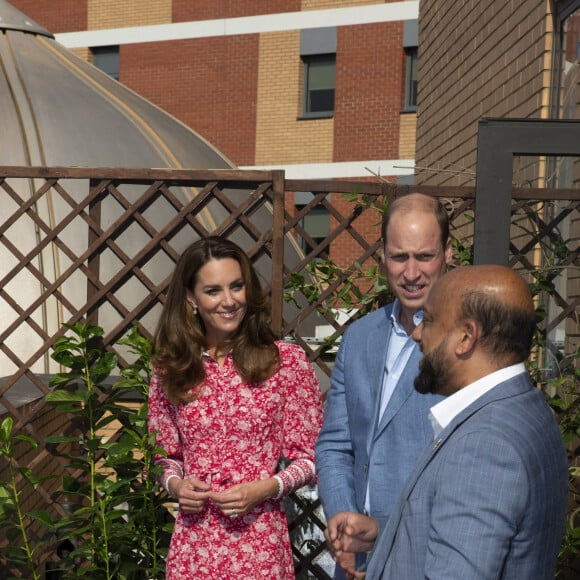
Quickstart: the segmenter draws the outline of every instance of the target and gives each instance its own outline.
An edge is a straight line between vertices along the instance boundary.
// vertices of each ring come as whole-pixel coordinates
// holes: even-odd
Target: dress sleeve
[[[155,454],[155,465],[161,467],[161,473],[158,477],[160,484],[168,491],[167,481],[172,477],[183,478],[183,458],[179,435],[176,422],[176,406],[170,403],[162,387],[162,382],[157,371],[153,376],[150,384],[148,406],[148,427],[149,433],[155,432],[156,447],[164,450],[167,455]]]
[[[319,384],[313,367],[303,350],[296,345],[284,344],[281,354],[286,396],[284,411],[284,425],[283,454],[286,459],[291,461],[290,465],[276,475],[280,488],[277,498],[290,494],[304,485],[313,481],[315,476],[314,455],[314,447],[322,422],[322,399]]]

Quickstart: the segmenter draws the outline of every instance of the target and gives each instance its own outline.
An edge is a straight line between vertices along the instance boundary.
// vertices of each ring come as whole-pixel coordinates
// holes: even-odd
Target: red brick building
[[[397,2],[365,0],[174,0],[14,0],[10,3],[56,35],[58,41],[118,77],[120,81],[166,111],[203,136],[239,167],[284,167],[289,178],[345,178],[372,177],[372,172],[385,176],[404,177],[413,174],[415,130],[416,61],[418,2]]]
[[[418,1],[346,0],[116,0],[10,0],[15,7],[57,36],[57,40],[196,131],[239,168],[285,168],[287,178],[387,179],[395,183],[412,183],[414,170],[417,78]],[[317,240],[325,239],[332,225],[327,210],[320,207],[305,218],[304,228]],[[333,242],[332,257],[343,264],[358,258],[357,251],[346,237]],[[298,193],[287,201],[290,212],[311,200],[310,193]],[[343,215],[351,212],[351,203],[334,194],[330,200]],[[377,219],[357,225],[371,239],[378,235]]]

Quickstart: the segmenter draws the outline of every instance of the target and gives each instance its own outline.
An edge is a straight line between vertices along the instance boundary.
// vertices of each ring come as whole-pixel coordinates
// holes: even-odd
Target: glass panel
[[[566,217],[558,221],[552,231],[552,236],[540,246],[541,256],[540,271],[550,278],[551,291],[547,293],[545,308],[548,345],[552,345],[552,349],[546,349],[544,363],[546,368],[551,369],[559,363],[557,358],[576,353],[579,347],[577,327],[577,322],[561,315],[563,307],[578,298],[578,283],[570,259],[572,248],[577,249],[580,238],[580,222],[577,211],[573,211]],[[580,119],[580,13],[579,2],[560,3],[560,9],[571,13],[561,25],[561,52],[560,69],[555,71],[557,84],[559,88],[559,101],[556,103],[559,117],[565,119]],[[580,185],[580,159],[575,157],[545,157],[547,187],[578,189]],[[555,200],[547,202],[542,217],[545,223],[551,223],[560,214],[564,215],[569,202]]]
[[[331,61],[326,56],[324,60],[312,60],[308,66],[308,85],[310,89],[323,89],[334,88],[335,68],[334,57]]]
[[[335,59],[335,55],[319,55],[311,57],[304,58],[306,69],[306,95],[305,112],[332,112],[334,108]]]
[[[301,224],[305,231],[312,239],[315,244],[323,242],[328,236],[330,232],[330,212],[323,206],[316,206],[309,211],[304,217]],[[307,243],[305,239],[300,239],[300,244],[305,254],[309,253],[313,248]],[[317,258],[327,258],[327,251],[323,251]],[[298,211],[304,207],[301,205],[295,205]]]
[[[334,105],[334,89],[328,89],[326,90],[314,90],[309,92],[309,102],[308,111],[311,112],[333,111]]]
[[[406,99],[405,106],[409,108],[417,106],[418,67],[417,48],[407,50],[407,68],[406,91]]]
[[[560,112],[560,118],[571,119],[578,118],[577,107],[578,97],[580,93],[578,89],[580,81],[579,63],[580,41],[580,9],[573,13],[564,21],[562,29],[562,56],[560,90],[561,97],[559,102]]]
[[[317,207],[312,209],[309,213],[305,215],[303,222],[303,226],[306,232],[313,238],[318,238],[325,239],[329,234],[329,213],[324,207]]]
[[[93,64],[98,68],[113,78],[117,80],[119,79],[119,46],[106,46],[102,47],[95,47],[91,49],[93,56]]]

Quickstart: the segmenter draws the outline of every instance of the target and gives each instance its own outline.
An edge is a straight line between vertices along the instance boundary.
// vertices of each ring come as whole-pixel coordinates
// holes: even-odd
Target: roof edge
[[[50,38],[54,38],[54,35],[8,3],[4,0],[0,0],[0,30],[15,30],[28,33],[45,36]]]

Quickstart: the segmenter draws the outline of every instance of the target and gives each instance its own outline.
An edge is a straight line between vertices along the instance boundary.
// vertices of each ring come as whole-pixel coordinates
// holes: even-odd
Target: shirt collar
[[[393,303],[393,307],[390,314],[391,319],[393,324],[393,328],[397,334],[407,334],[403,327],[399,321],[401,305],[399,300],[395,299]],[[416,327],[422,322],[423,316],[423,311],[422,309],[413,314],[413,321]]]
[[[444,399],[430,409],[430,419],[434,429],[434,436],[437,437],[440,432],[451,423],[452,420],[462,411],[475,401],[497,385],[518,375],[526,371],[524,363],[517,363],[494,372],[470,384]]]

